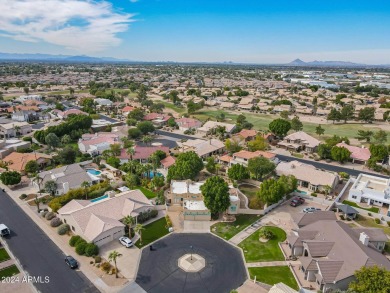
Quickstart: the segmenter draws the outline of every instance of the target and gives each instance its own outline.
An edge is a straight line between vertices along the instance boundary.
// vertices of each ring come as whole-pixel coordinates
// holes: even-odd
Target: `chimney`
[[[369,242],[369,238],[370,239],[368,235],[364,232],[361,232],[360,235],[359,240],[363,245],[368,246]]]

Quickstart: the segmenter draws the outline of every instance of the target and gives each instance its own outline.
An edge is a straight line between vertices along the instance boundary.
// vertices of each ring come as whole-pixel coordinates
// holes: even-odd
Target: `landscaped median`
[[[249,273],[252,280],[256,279],[257,281],[271,285],[278,284],[276,283],[282,282],[287,285],[294,289],[299,290],[298,285],[290,269],[288,266],[268,266],[266,267],[256,267],[248,268]]]
[[[233,222],[220,222],[215,224],[211,226],[211,232],[226,240],[230,239],[244,229],[252,224],[260,218],[258,215],[249,215],[241,214],[236,216],[236,220]]]
[[[257,262],[280,261],[284,261],[285,258],[278,244],[286,240],[286,235],[285,231],[277,227],[269,226],[264,226],[255,232],[247,238],[237,245],[243,249],[246,262]],[[263,231],[265,230],[272,233],[271,239],[264,239]]]

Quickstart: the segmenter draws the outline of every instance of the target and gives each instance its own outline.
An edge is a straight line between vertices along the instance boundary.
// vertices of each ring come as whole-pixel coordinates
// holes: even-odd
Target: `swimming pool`
[[[164,176],[159,172],[150,172],[149,174],[149,178],[152,178],[150,179],[154,178],[154,176],[160,177]],[[146,176],[148,175],[146,171],[143,175],[145,176],[143,177],[148,177]]]
[[[101,175],[101,171],[94,169],[87,169],[87,172],[92,175],[96,176],[100,176]]]
[[[95,202],[108,198],[108,197],[107,193],[106,195],[104,195],[100,197],[90,200],[90,202],[94,203]]]

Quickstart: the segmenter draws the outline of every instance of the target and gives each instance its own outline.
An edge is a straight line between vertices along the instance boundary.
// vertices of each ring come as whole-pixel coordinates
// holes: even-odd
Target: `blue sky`
[[[74,0],[0,0],[0,52],[69,54],[74,55],[109,56],[133,60],[156,61],[196,61],[219,62],[224,61],[266,63],[285,63],[299,57],[305,61],[318,60],[340,60],[376,64],[390,63],[390,1],[351,1],[347,0],[337,1],[294,1],[255,1],[243,0],[239,1],[143,0],[136,1],[124,0],[100,1]]]

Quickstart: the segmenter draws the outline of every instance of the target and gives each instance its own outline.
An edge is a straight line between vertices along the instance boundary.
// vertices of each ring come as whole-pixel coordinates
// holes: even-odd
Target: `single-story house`
[[[179,127],[179,129],[184,131],[186,130],[193,129],[197,129],[202,126],[202,122],[196,119],[190,118],[178,118],[180,119],[176,119],[175,121]]]
[[[30,161],[36,161],[41,168],[46,166],[50,164],[52,157],[52,156],[41,153],[23,153],[13,152],[2,159],[2,161],[7,163],[7,166],[9,170],[16,171],[21,173],[25,173],[25,168],[26,164]]]
[[[251,141],[255,139],[257,135],[257,131],[255,130],[242,129],[239,133],[235,134],[234,137],[237,136],[242,137],[246,142]]]
[[[317,148],[320,143],[320,141],[302,131],[298,131],[298,132],[293,133],[285,137],[284,137],[283,141],[278,142],[277,146],[288,150],[297,151],[305,151],[311,153],[315,152]]]
[[[371,155],[370,151],[368,148],[362,147],[352,146],[347,144],[343,142],[339,143],[335,146],[342,147],[343,147],[349,150],[351,153],[350,157],[353,163],[366,164],[369,159],[370,159]]]
[[[278,161],[275,154],[269,152],[263,151],[258,151],[250,152],[252,151],[241,150],[241,151],[234,153],[232,157],[232,160],[230,160],[230,165],[239,164],[247,166],[250,159],[258,157],[263,157],[268,159],[275,163],[279,162]]]
[[[158,150],[164,151],[168,157],[170,153],[169,148],[165,146],[140,146],[136,145],[134,148],[134,153],[132,156],[132,160],[137,160],[141,163],[147,163],[149,158],[152,154]],[[121,163],[125,163],[129,161],[130,157],[130,155],[128,154],[126,149],[122,149],[119,158],[121,162]]]
[[[224,152],[225,150],[225,144],[219,140],[215,139],[204,140],[202,139],[195,139],[193,140],[188,140],[184,142],[177,142],[180,148],[180,151],[183,152],[193,151],[197,153],[199,157],[203,158],[203,159],[210,156],[220,154]]]
[[[197,131],[198,133],[206,135],[207,134],[213,129],[214,129],[219,126],[224,127],[226,132],[230,135],[235,128],[236,127],[235,124],[231,124],[227,123],[212,121],[207,121],[203,126],[197,129]]]
[[[95,156],[101,154],[106,150],[109,150],[112,144],[120,144],[120,139],[118,134],[109,132],[100,132],[93,134],[83,134],[81,138],[79,139],[78,144],[79,150],[83,153],[88,153],[92,156]]]

